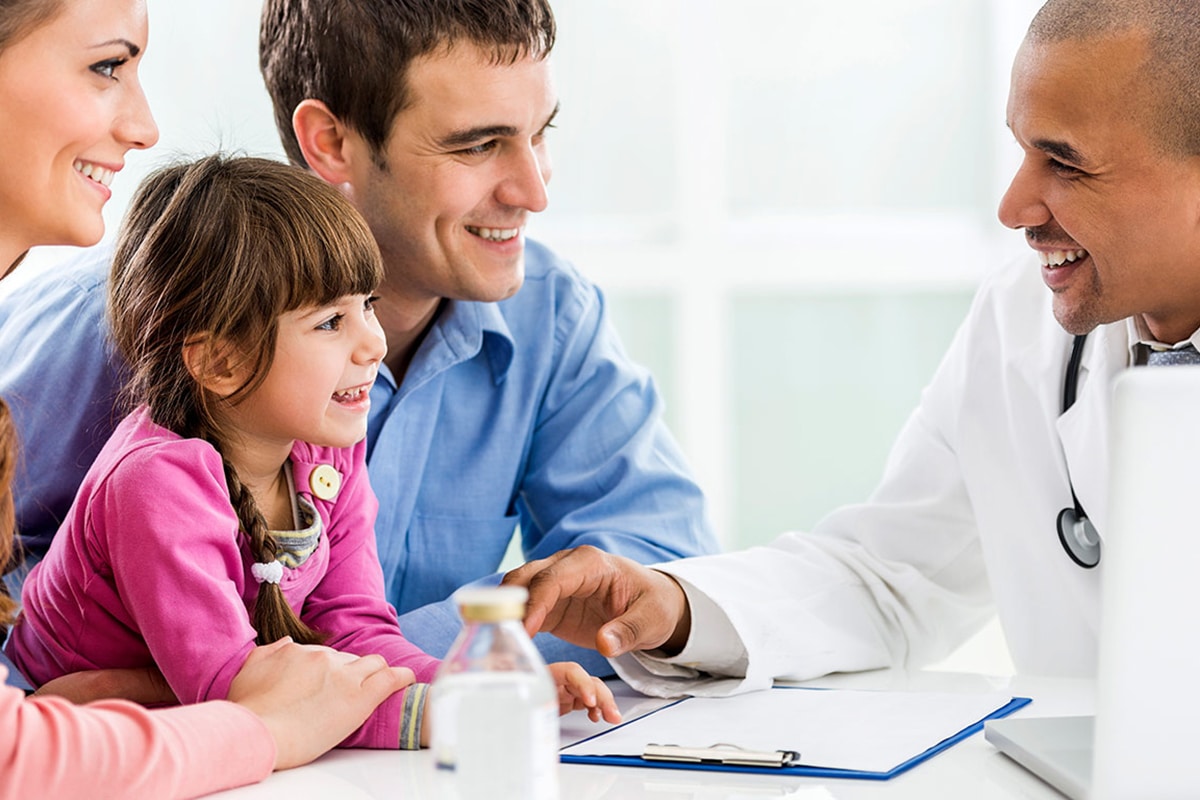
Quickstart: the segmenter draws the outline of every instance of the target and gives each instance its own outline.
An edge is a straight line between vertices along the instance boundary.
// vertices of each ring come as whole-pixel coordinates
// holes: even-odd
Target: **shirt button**
[[[341,486],[342,476],[335,468],[328,464],[322,464],[315,467],[309,475],[309,486],[314,496],[322,500],[333,500],[337,495]]]

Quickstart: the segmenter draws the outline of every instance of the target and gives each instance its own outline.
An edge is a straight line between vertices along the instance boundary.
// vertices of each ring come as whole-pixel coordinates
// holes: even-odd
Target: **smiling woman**
[[[138,80],[138,65],[149,34],[144,4],[127,0],[99,0],[95,2],[7,3],[4,14],[28,21],[24,29],[6,24],[9,41],[0,42],[0,127],[6,132],[8,156],[0,164],[0,190],[0,263],[6,272],[29,247],[42,244],[90,245],[98,241],[105,230],[101,210],[111,196],[109,185],[131,149],[149,148],[157,141],[158,132]]]

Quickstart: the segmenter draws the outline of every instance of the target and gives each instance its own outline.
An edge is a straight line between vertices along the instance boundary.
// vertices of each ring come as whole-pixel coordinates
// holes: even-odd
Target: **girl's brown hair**
[[[108,304],[113,339],[130,369],[126,402],[147,405],[154,422],[182,436],[205,439],[222,453],[226,434],[221,428],[219,408],[239,403],[265,379],[274,358],[279,315],[289,311],[329,303],[342,296],[373,293],[383,276],[379,252],[366,223],[336,189],[303,170],[268,159],[217,155],[159,169],[145,179],[132,200],[118,237],[109,287]],[[246,361],[248,379],[230,395],[217,398],[194,378],[183,358],[184,345],[197,341],[219,343]],[[299,620],[275,583],[261,583],[253,619],[260,645],[288,636],[302,643],[317,643],[322,637]],[[250,491],[244,487],[231,463],[222,455],[231,502],[255,559],[266,564],[276,559],[276,544]],[[199,374],[208,374],[207,365],[200,365]]]
[[[12,489],[12,482],[15,474],[18,455],[18,445],[15,427],[8,406],[0,398],[0,571],[4,571],[12,558],[14,549],[15,517]],[[16,612],[16,604],[9,596],[0,582],[0,634],[12,622]]]

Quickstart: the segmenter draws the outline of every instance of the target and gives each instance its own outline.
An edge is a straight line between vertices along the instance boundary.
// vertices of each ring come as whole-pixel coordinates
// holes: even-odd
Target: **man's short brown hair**
[[[490,52],[496,63],[512,63],[528,55],[539,59],[549,53],[555,40],[555,21],[547,0],[264,0],[260,31],[260,67],[273,103],[276,121],[286,155],[296,164],[306,164],[292,127],[292,113],[304,99],[319,99],[343,122],[364,138],[382,166],[382,152],[396,115],[412,100],[406,80],[409,67],[417,58],[464,41]]]
[[[1146,122],[1151,134],[1167,153],[1182,157],[1200,155],[1200,3],[1195,0],[1047,0],[1032,22],[1026,39],[1034,43],[1082,42],[1091,39],[1137,32],[1146,36],[1147,56],[1136,77],[1139,98],[1150,115]]]

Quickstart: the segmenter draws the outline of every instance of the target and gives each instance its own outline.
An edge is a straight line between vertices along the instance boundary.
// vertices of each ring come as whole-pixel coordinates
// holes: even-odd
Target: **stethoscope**
[[[1068,472],[1068,481],[1074,506],[1061,509],[1056,522],[1059,539],[1065,551],[1074,563],[1085,569],[1092,569],[1100,562],[1101,546],[1099,534],[1082,507],[1076,494]],[[1066,413],[1075,402],[1080,365],[1087,334],[1075,336],[1072,351],[1067,365],[1063,391],[1062,414]]]

